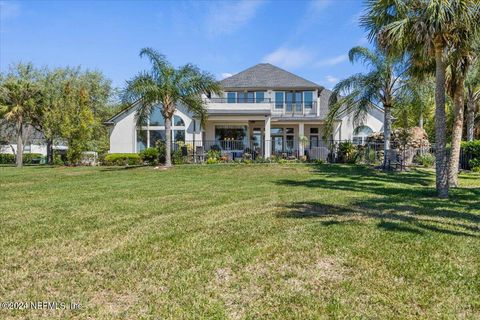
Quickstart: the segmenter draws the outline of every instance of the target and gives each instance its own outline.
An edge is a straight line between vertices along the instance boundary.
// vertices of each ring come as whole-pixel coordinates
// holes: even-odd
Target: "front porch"
[[[303,156],[307,156],[314,159],[326,157],[328,151],[323,139],[325,130],[325,124],[321,121],[314,122],[286,121],[280,121],[273,119],[269,116],[265,116],[264,119],[244,120],[208,119],[202,134],[202,138],[201,145],[205,151],[212,149],[217,150],[232,159],[240,158],[244,157],[244,154],[249,154],[252,158],[259,157],[269,158],[273,156],[277,156],[285,158],[299,158]]]

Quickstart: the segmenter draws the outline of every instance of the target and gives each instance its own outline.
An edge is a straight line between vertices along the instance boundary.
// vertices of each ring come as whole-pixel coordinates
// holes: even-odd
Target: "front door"
[[[273,143],[274,153],[279,153],[283,152],[283,136],[274,136],[273,139]]]

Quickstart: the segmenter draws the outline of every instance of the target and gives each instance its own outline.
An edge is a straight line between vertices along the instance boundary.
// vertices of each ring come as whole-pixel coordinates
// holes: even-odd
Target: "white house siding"
[[[115,123],[110,130],[110,153],[137,153],[136,146],[136,116],[137,108],[132,108],[122,114],[114,121]],[[202,139],[199,121],[196,121],[196,129],[194,133],[194,127],[192,115],[188,113],[180,106],[175,113],[175,115],[180,116],[183,120],[185,124],[185,140],[190,141],[194,139],[198,141]]]
[[[45,156],[47,155],[47,146],[42,144],[27,144],[25,149],[24,150],[25,153],[36,153],[41,154]],[[0,153],[7,154],[14,154],[14,153],[12,149],[12,146],[15,151],[16,154],[17,146],[16,144],[11,144],[13,145],[4,145],[0,146]]]
[[[354,135],[354,130],[358,127],[362,125],[370,127],[374,132],[378,132],[383,130],[383,112],[375,108],[368,113],[366,117],[362,123],[354,123],[352,114],[347,115],[342,118],[340,124],[337,123],[336,131],[334,129],[334,140],[352,140]]]

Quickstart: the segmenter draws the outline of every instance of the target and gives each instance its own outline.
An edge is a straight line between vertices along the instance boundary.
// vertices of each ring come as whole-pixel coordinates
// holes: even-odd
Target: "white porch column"
[[[272,149],[271,140],[271,116],[269,115],[265,117],[265,122],[264,139],[265,143],[264,144],[264,157],[265,159],[270,158],[271,154],[271,147]]]
[[[304,134],[304,123],[300,122],[298,126],[299,130],[298,136],[299,142],[299,157],[303,156],[304,154],[304,146],[301,140],[299,139],[303,138]]]

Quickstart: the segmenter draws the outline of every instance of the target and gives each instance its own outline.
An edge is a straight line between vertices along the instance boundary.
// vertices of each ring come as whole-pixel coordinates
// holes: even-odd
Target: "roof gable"
[[[244,88],[281,89],[305,89],[309,88],[314,89],[321,89],[323,87],[311,81],[305,79],[278,67],[268,63],[260,63],[228,78],[223,79],[220,83],[225,89],[234,88]]]

